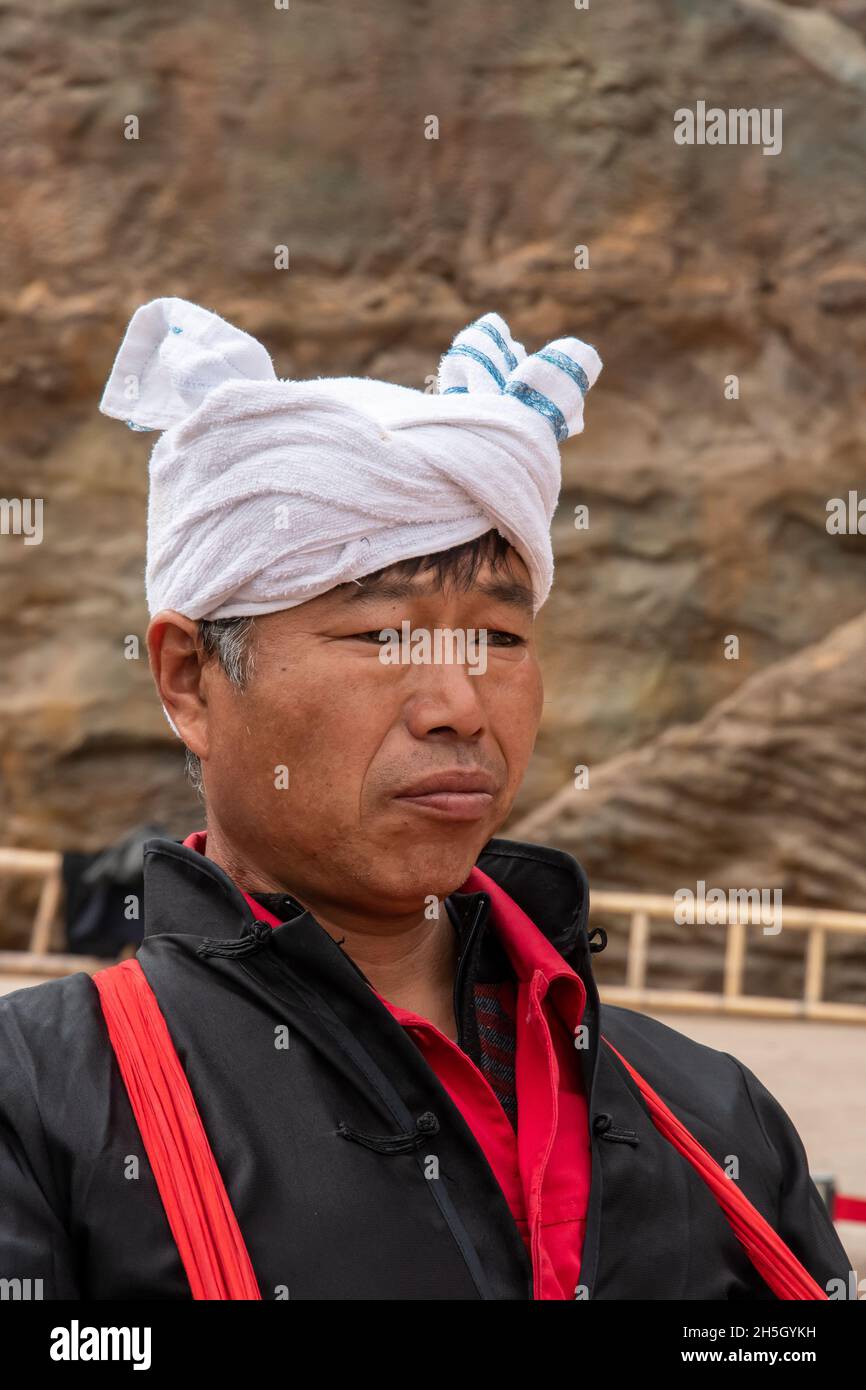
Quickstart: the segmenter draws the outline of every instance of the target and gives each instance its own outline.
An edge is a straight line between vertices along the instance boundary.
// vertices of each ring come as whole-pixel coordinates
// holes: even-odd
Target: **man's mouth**
[[[396,794],[394,798],[400,805],[413,806],[418,810],[454,820],[472,821],[482,818],[490,809],[496,789],[494,778],[480,770],[462,769],[430,775]]]

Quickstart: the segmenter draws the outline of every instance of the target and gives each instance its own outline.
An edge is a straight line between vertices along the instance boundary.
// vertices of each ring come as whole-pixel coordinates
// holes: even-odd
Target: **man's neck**
[[[382,914],[335,912],[257,869],[241,862],[216,830],[207,831],[207,854],[243,891],[252,895],[276,893],[290,894],[344,950],[378,993],[391,1003],[426,1018],[454,1041],[458,1035],[453,1006],[453,989],[459,951],[458,939],[444,903],[440,901],[437,918],[429,919],[421,909],[402,918],[388,917],[388,929],[384,932]]]
[[[425,1017],[450,1038],[456,1041],[457,1031],[453,1005],[453,989],[459,951],[457,934],[442,903],[437,920],[422,919],[412,927],[395,935],[344,932],[340,945],[363,972],[376,991],[391,1003]],[[323,922],[325,929],[335,933]]]

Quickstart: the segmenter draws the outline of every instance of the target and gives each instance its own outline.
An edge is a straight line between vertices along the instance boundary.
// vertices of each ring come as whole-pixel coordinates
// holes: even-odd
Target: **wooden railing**
[[[600,985],[601,1001],[640,1009],[700,1012],[771,1018],[819,1019],[826,1021],[866,1023],[866,1005],[828,1002],[823,999],[825,957],[828,932],[860,935],[866,956],[866,914],[814,908],[780,907],[781,928],[805,934],[805,968],[803,997],[798,999],[743,994],[743,982],[748,926],[763,926],[759,906],[753,913],[751,904],[740,906],[735,914],[727,913],[722,993],[651,988],[646,983],[652,920],[674,922],[674,898],[621,891],[591,891],[591,919],[597,915],[625,916],[630,919],[626,964],[626,983],[620,986]]]
[[[59,925],[59,908],[62,895],[62,856],[56,852],[31,850],[20,848],[0,848],[0,881],[12,878],[36,878],[42,882],[34,917],[31,926],[28,948],[21,950],[0,950],[0,973],[57,977],[81,971],[92,973],[110,963],[107,959],[69,953],[65,954],[52,948]]]
[[[728,921],[724,956],[722,993],[651,988],[646,983],[652,921],[674,921],[674,898],[621,891],[595,891],[591,893],[591,915],[624,916],[630,920],[625,985],[600,985],[601,1000],[640,1009],[682,1011],[866,1023],[866,1005],[827,1002],[822,998],[827,934],[835,932],[861,936],[866,954],[866,914],[811,908],[781,907],[781,928],[802,932],[806,935],[804,993],[800,999],[747,995],[742,992],[748,925],[761,926],[760,912],[738,912],[734,921]],[[108,964],[107,959],[52,950],[59,927],[59,908],[62,895],[61,854],[54,852],[0,847],[0,881],[15,877],[38,878],[42,883],[26,950],[0,950],[0,973],[56,977],[80,971],[92,973]]]

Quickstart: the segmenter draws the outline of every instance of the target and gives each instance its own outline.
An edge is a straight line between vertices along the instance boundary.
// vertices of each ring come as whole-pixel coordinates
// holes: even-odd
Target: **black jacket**
[[[468,1126],[416,1046],[370,990],[357,967],[309,913],[287,900],[287,924],[273,930],[258,928],[240,891],[213,862],[169,839],[151,840],[145,850],[145,935],[138,957],[171,1029],[265,1299],[531,1299],[532,1265],[499,1186]],[[812,1180],[801,1141],[782,1107],[743,1064],[636,1012],[598,1004],[586,926],[589,892],[575,859],[551,848],[493,839],[477,863],[521,905],[585,981],[590,1047],[576,1053],[584,1070],[592,1135],[592,1181],[581,1281],[593,1299],[773,1299],[710,1193],[688,1162],[657,1132],[635,1083],[599,1037],[599,1027],[721,1163],[737,1155],[740,1186],[823,1287],[830,1278],[848,1279],[850,1265]],[[0,998],[0,1279],[41,1279],[45,1299],[189,1299],[190,1293],[105,1029],[95,985],[83,972]],[[488,895],[456,894],[449,901],[464,925],[455,993],[461,1045],[472,1046],[472,983],[496,965],[497,942],[486,926]],[[402,1136],[412,1145],[402,1153],[358,1136]],[[438,1155],[440,1179],[425,1177],[425,1157]],[[281,1025],[288,1025],[289,1048],[274,1045]]]

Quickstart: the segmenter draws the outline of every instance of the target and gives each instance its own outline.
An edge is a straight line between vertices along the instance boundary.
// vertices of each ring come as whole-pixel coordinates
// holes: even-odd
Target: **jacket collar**
[[[144,846],[144,938],[166,934],[205,937],[217,940],[235,940],[251,929],[255,917],[242,892],[216,863],[190,846],[171,839],[150,839]],[[576,971],[589,964],[589,947],[586,930],[589,897],[586,876],[577,861],[564,851],[524,842],[492,838],[477,858],[477,866],[505,890]],[[483,892],[456,892],[449,899],[464,922],[471,922],[490,898]],[[304,910],[288,912],[287,921],[296,916],[313,917]],[[287,894],[287,905],[299,908]]]

